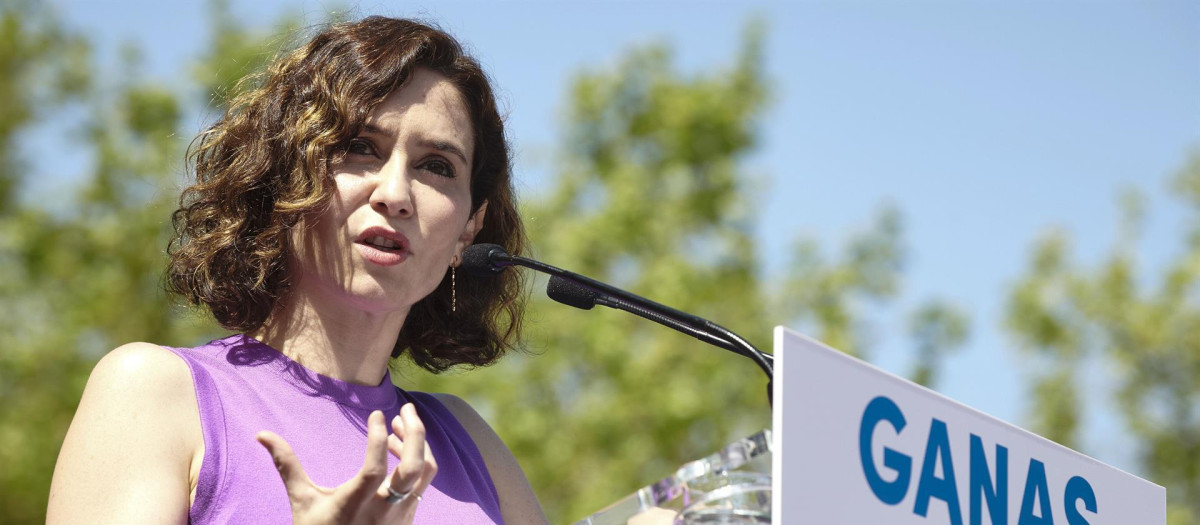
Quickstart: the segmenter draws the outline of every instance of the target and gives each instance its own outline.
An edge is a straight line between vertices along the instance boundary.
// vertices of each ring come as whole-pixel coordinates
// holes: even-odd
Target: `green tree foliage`
[[[209,0],[212,40],[208,50],[193,67],[194,78],[205,96],[210,110],[222,111],[235,96],[255,82],[268,64],[281,52],[298,43],[293,40],[302,34],[300,30],[300,17],[294,14],[283,14],[270,31],[265,31],[260,27],[250,27],[236,19],[229,6],[228,0]],[[338,21],[340,10],[331,10],[330,21]]]
[[[904,258],[904,249],[901,243],[902,220],[898,210],[886,206],[880,212],[869,230],[849,240],[841,259],[827,262],[816,242],[804,238],[795,243],[790,271],[783,284],[783,294],[774,298],[780,306],[775,312],[785,313],[810,330],[813,336],[831,346],[853,355],[862,356],[869,345],[869,329],[864,324],[864,307],[877,304],[897,295]]]
[[[1030,268],[1010,295],[1008,325],[1034,357],[1035,372],[1032,383],[1033,426],[1036,431],[1070,446],[1077,446],[1084,404],[1079,392],[1079,371],[1085,359],[1099,360],[1114,371],[1115,390],[1112,404],[1138,442],[1143,475],[1168,488],[1169,524],[1196,523],[1200,518],[1200,302],[1200,196],[1200,152],[1193,153],[1171,186],[1192,211],[1191,229],[1187,231],[1178,255],[1153,277],[1140,267],[1135,249],[1143,211],[1140,198],[1133,193],[1124,198],[1125,218],[1113,251],[1092,268],[1070,261],[1069,239],[1061,233],[1046,237],[1036,246]]]
[[[926,386],[931,386],[935,384],[943,354],[961,345],[967,338],[969,329],[967,320],[954,305],[939,301],[930,301],[915,312],[910,319],[910,329],[916,342],[917,360],[910,378],[916,383]]]
[[[171,344],[192,344],[216,333],[212,324],[171,304],[160,287],[170,215],[176,204],[186,141],[196,131],[180,127],[185,111],[199,109],[177,88],[146,79],[138,71],[137,50],[127,46],[121,70],[115,75],[96,74],[85,38],[66,29],[45,4],[8,2],[0,10],[0,105],[0,247],[0,329],[6,344],[0,359],[0,493],[0,513],[5,523],[35,523],[43,520],[49,483],[59,447],[92,366],[107,350],[129,341],[143,340]],[[55,190],[52,202],[37,195],[19,200],[17,189],[29,181],[29,164],[39,159],[23,157],[15,144],[41,120],[52,117],[55,111],[84,111],[83,128],[74,131],[79,140],[33,145],[27,151],[42,155],[55,154],[68,146],[84,149],[92,158],[84,174],[50,174],[75,181],[68,190]],[[236,64],[258,59],[266,48],[249,44],[250,33],[226,24],[212,45],[228,54],[220,57]],[[204,83],[207,90],[224,85],[224,78]],[[239,48],[223,42],[237,34]],[[201,63],[199,71],[221,70]],[[78,101],[72,107],[62,108],[66,101]]]
[[[0,4],[0,213],[11,212],[15,204],[22,173],[27,166],[17,153],[17,140],[21,132],[67,101],[81,94],[89,85],[88,46],[82,38],[62,30],[53,12],[35,1],[2,0]]]
[[[35,522],[43,511],[36,506],[45,500],[46,484],[61,433],[55,433],[63,418],[72,412],[75,403],[62,394],[85,371],[72,360],[64,360],[55,345],[80,334],[63,335],[50,320],[57,305],[53,302],[54,289],[27,299],[33,281],[54,270],[43,263],[44,247],[59,240],[44,234],[63,232],[47,227],[45,213],[24,208],[18,203],[29,161],[20,154],[19,142],[24,132],[87,88],[88,72],[78,66],[85,62],[88,50],[83,40],[62,30],[52,12],[35,3],[13,1],[0,4],[0,191],[0,334],[4,334],[5,347],[0,356],[0,436],[0,506],[16,522]]]

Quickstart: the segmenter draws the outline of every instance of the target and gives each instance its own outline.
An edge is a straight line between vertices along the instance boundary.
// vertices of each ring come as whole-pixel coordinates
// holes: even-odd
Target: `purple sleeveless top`
[[[340,381],[309,370],[270,347],[248,336],[235,335],[194,348],[169,348],[189,365],[194,382],[205,446],[205,451],[189,521],[194,524],[241,523],[272,524],[291,523],[291,512],[285,488],[266,449],[254,439],[258,431],[269,430],[283,437],[293,448],[306,473],[317,485],[334,487],[353,477],[361,468],[366,448],[366,421],[372,410],[381,410],[390,422],[404,402],[412,402],[427,431],[427,443],[438,464],[438,472],[419,503],[414,523],[502,524],[497,493],[478,449],[464,428],[438,400],[426,393],[404,391],[393,385],[387,372],[378,386],[363,386]],[[394,469],[399,460],[389,453],[389,469]]]

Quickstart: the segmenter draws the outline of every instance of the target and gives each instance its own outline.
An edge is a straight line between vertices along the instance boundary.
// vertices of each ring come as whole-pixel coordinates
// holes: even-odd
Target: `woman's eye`
[[[366,155],[375,156],[375,148],[368,142],[361,139],[352,139],[346,149],[347,154],[362,155]]]
[[[455,170],[451,164],[441,159],[434,159],[426,162],[421,166],[421,168],[440,176],[450,178],[455,177]]]

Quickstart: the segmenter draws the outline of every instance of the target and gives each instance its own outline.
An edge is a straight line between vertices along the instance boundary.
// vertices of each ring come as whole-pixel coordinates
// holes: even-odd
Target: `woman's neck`
[[[292,296],[293,301],[276,311],[262,328],[248,335],[278,350],[288,357],[313,371],[342,381],[371,386],[377,385],[386,371],[391,354],[408,311],[373,312],[344,308],[320,308],[317,303],[302,296]]]

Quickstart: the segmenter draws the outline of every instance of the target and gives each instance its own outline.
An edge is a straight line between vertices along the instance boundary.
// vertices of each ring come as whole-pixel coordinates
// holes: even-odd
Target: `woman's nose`
[[[379,212],[388,216],[405,217],[413,215],[415,211],[413,206],[411,180],[404,162],[400,159],[392,158],[376,173],[376,183],[371,196],[371,206]]]

